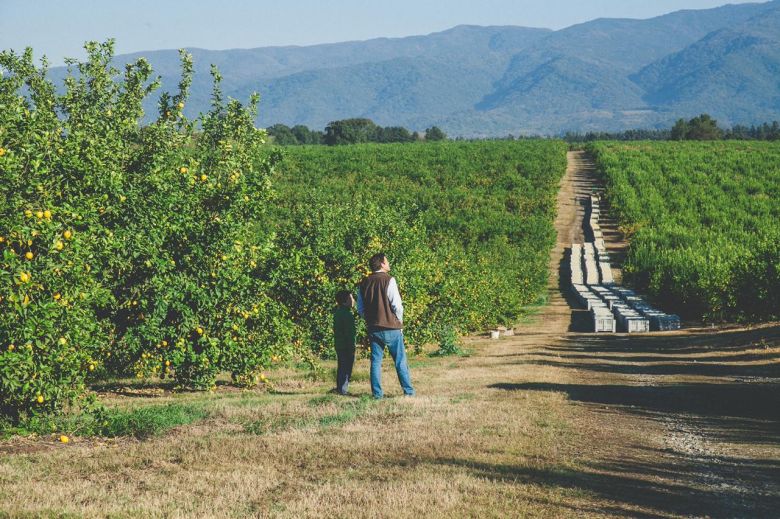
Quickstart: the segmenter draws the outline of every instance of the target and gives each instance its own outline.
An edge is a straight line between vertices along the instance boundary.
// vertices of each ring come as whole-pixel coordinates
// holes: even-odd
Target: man
[[[370,258],[369,265],[372,272],[360,283],[357,302],[358,313],[365,319],[371,347],[371,361],[370,376],[372,393],[375,399],[383,398],[383,391],[381,385],[381,367],[385,347],[387,347],[394,362],[398,378],[405,395],[412,397],[415,393],[407,364],[402,332],[403,324],[403,307],[396,280],[388,274],[391,265],[384,253],[377,253]]]

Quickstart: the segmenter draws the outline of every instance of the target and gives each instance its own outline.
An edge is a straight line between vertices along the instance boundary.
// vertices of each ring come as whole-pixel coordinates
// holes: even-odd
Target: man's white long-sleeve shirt
[[[389,304],[391,309],[399,321],[403,322],[403,306],[399,290],[395,278],[391,276],[387,289],[387,295]],[[361,317],[364,317],[364,308],[362,295],[360,290],[358,290],[356,306],[358,312]],[[384,272],[380,270],[374,272]]]

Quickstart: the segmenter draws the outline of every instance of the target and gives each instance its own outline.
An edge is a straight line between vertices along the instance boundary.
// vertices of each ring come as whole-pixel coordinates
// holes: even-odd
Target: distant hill
[[[740,24],[713,32],[682,50],[645,67],[631,78],[646,92],[644,98],[649,105],[672,111],[689,113],[709,111],[726,122],[744,122],[777,119],[780,111],[780,7]]]
[[[218,51],[188,49],[194,56],[196,74],[186,112],[190,115],[207,110],[211,88],[210,63],[217,64],[222,75],[225,94],[245,101],[253,90],[262,93],[258,125],[301,124],[320,130],[331,120],[366,116],[381,125],[401,125],[417,131],[436,124],[451,136],[496,136],[510,134],[554,134],[565,131],[611,131],[637,127],[670,126],[676,119],[708,112],[724,124],[747,124],[780,118],[780,0],[765,3],[730,5],[708,10],[685,10],[646,20],[600,19],[556,31],[511,26],[495,27],[462,26],[430,35],[300,47],[279,47]],[[179,76],[178,53],[172,49],[116,56],[116,64],[124,64],[144,55],[163,78],[163,89],[174,90]],[[54,69],[52,77],[61,77],[65,72]],[[147,112],[154,112],[154,102],[150,99]]]

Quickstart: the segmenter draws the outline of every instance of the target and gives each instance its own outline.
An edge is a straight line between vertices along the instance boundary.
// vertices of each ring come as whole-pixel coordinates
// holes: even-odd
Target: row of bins
[[[581,244],[572,244],[570,261],[571,287],[576,298],[591,313],[594,332],[613,332],[619,331],[631,333],[680,329],[680,321],[678,316],[665,313],[652,307],[633,291],[615,284],[608,255],[599,225],[600,210],[598,196],[590,196],[587,220],[590,233],[594,237],[594,241]]]

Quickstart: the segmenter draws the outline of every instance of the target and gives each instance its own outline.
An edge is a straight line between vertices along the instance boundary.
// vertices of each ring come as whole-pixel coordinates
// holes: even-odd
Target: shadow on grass
[[[574,468],[568,467],[555,467],[543,468],[506,464],[494,464],[463,459],[445,458],[434,460],[435,464],[465,469],[476,477],[511,484],[525,484],[572,490],[609,501],[610,505],[587,510],[625,517],[667,517],[671,514],[702,517],[775,517],[780,501],[777,483],[780,479],[780,462],[776,460],[751,460],[720,458],[717,471],[702,474],[700,460],[672,458],[659,451],[652,453],[654,462],[644,462],[632,459]],[[701,486],[702,478],[714,484],[723,481],[722,485]],[[550,503],[570,509],[566,503]],[[736,479],[744,484],[730,484]],[[580,514],[586,510],[575,508]]]
[[[649,386],[612,384],[604,385],[540,383],[498,383],[488,387],[511,391],[543,391],[565,393],[570,400],[589,403],[632,408],[636,413],[647,412],[667,414],[681,413],[703,416],[729,418],[745,418],[772,421],[780,421],[780,407],[777,403],[780,385],[776,384],[729,384],[683,383],[655,386]]]
[[[162,396],[166,392],[170,392],[176,390],[174,380],[141,380],[129,379],[127,380],[112,380],[90,384],[90,389],[99,393],[111,393],[120,396],[135,398],[152,398]]]
[[[621,353],[658,353],[667,354],[671,353],[683,355],[762,348],[780,345],[780,324],[752,329],[727,330],[715,332],[709,331],[695,331],[674,334],[660,333],[636,335],[570,335],[556,351],[579,351]]]
[[[696,333],[667,336],[633,336],[613,337],[586,335],[572,335],[554,345],[527,352],[513,354],[517,364],[550,366],[582,372],[587,371],[618,374],[625,383],[601,385],[596,384],[502,383],[492,385],[495,389],[563,392],[573,401],[625,407],[636,413],[682,413],[711,418],[721,418],[725,424],[730,419],[746,419],[763,422],[776,438],[780,412],[778,397],[780,393],[780,365],[777,348],[780,343],[780,326],[770,326],[758,329],[709,334]],[[710,380],[692,382],[674,380],[673,376],[711,377]],[[671,376],[667,378],[647,379],[652,377]],[[623,375],[636,375],[629,379]]]

